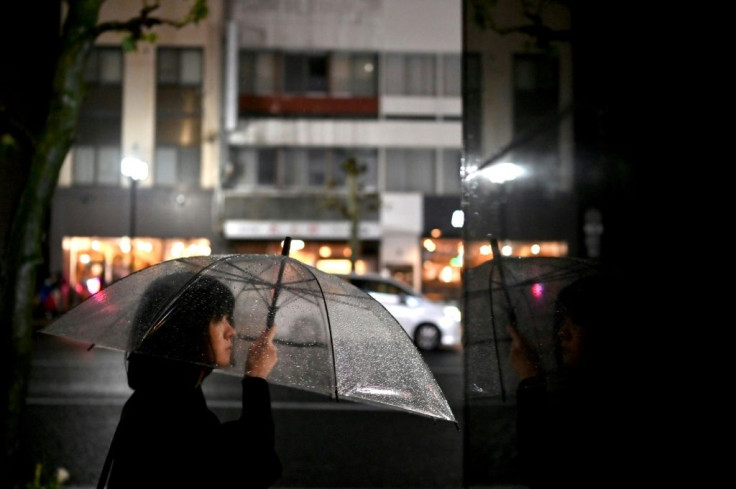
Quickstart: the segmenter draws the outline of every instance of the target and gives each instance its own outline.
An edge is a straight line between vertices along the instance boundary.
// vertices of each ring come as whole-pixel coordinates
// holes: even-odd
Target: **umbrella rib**
[[[253,290],[257,291],[262,290],[262,298],[266,299],[269,291],[275,287],[275,283],[268,281],[257,275],[233,264],[228,264],[240,272],[239,274],[232,273],[228,275],[233,281],[241,282],[248,285]],[[281,289],[285,289],[298,296],[292,300],[299,298],[306,299],[310,294],[318,298],[318,294],[314,292],[309,288],[294,287],[294,284],[305,284],[317,279],[313,277],[312,279],[303,279],[291,282],[283,283],[280,285]],[[281,304],[287,304],[292,301],[286,301]],[[258,288],[259,285],[264,287],[261,289]],[[296,293],[301,291],[301,295]]]
[[[319,288],[322,293],[322,299],[324,304],[324,308],[327,321],[327,324],[330,341],[329,340],[330,345],[332,358],[333,376],[335,380],[334,392],[336,401],[340,400],[338,389],[338,381],[337,377],[335,357],[334,344],[332,333],[332,328],[330,318],[329,309],[327,305],[321,283],[313,273],[309,271],[312,275],[316,281]]]
[[[567,269],[557,269],[535,275],[534,277],[514,282],[510,285],[508,280],[504,281],[505,278],[492,282],[500,288],[504,286],[509,287],[518,287],[530,285],[539,282],[543,282],[547,283],[566,279],[579,277],[582,271],[593,273],[597,270],[595,266],[580,260],[575,260]]]
[[[319,341],[302,341],[284,340],[276,338],[272,340],[274,344],[287,346],[291,347],[308,348],[323,348],[327,346],[327,343]],[[239,340],[246,341],[252,341],[258,337],[255,335],[238,334],[237,337]]]
[[[498,346],[498,340],[495,314],[493,314],[493,310],[491,310],[491,326],[493,338],[493,343],[497,367],[502,400],[506,402],[506,391],[501,368],[500,356]],[[508,296],[505,297],[512,313],[510,316],[513,328],[516,328],[516,323],[515,314],[513,314],[513,307]],[[493,287],[489,291],[490,304],[493,304]],[[492,270],[490,275],[492,278]]]

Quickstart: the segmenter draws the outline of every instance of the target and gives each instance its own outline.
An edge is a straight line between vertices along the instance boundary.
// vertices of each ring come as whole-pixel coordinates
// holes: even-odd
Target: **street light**
[[[136,157],[128,156],[121,161],[121,173],[130,179],[131,187],[129,228],[130,250],[130,268],[131,274],[134,270],[133,263],[133,258],[132,241],[136,233],[136,210],[137,188],[138,182],[147,178],[148,174],[148,163]]]

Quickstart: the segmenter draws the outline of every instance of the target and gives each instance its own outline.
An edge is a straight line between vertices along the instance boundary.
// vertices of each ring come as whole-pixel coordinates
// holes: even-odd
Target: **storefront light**
[[[449,283],[452,281],[453,271],[451,266],[445,266],[440,273],[439,277],[440,281],[445,283]]]
[[[451,220],[451,225],[455,228],[462,228],[464,224],[464,214],[462,210],[455,210],[452,215]]]
[[[128,254],[131,250],[131,241],[129,237],[123,237],[120,241],[119,246],[120,250],[125,254]]]
[[[142,252],[149,253],[153,250],[153,244],[149,241],[144,241],[138,240],[136,244],[136,248],[140,251]]]
[[[350,260],[346,259],[324,259],[317,261],[316,268],[326,273],[339,274],[346,274],[350,273],[350,269],[351,265]]]
[[[94,294],[98,292],[101,288],[101,281],[99,277],[95,277],[88,279],[85,283],[86,287],[90,294]]]
[[[171,247],[171,252],[172,258],[177,258],[181,257],[184,251],[185,246],[183,242],[179,241],[176,241]]]
[[[458,249],[458,254],[450,259],[450,266],[455,267],[459,268],[463,266],[464,248],[463,244],[459,242],[458,246],[457,251]]]
[[[423,241],[423,245],[426,250],[430,252],[434,252],[435,251],[437,247],[435,243],[430,239],[426,239]]]
[[[304,241],[296,239],[291,241],[290,250],[293,251],[298,251],[304,249],[305,245]],[[283,244],[283,240],[281,243],[281,247],[283,248],[284,242]]]

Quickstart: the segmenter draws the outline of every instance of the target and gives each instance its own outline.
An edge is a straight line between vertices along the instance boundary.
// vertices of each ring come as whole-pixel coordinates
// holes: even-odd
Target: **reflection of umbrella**
[[[510,340],[506,330],[506,325],[512,325],[538,350],[541,369],[552,370],[555,366],[553,330],[555,303],[560,290],[577,279],[599,273],[599,268],[590,261],[567,257],[502,257],[495,249],[495,258],[467,271],[465,275],[465,306],[467,311],[466,338],[467,391],[470,397],[484,397],[501,396],[504,400],[509,386],[516,378],[508,363]]]
[[[237,333],[231,366],[219,371],[238,376],[243,375],[248,347],[264,328],[273,325],[276,329],[274,341],[278,349],[278,361],[269,378],[269,382],[328,395],[336,399],[345,399],[385,406],[420,415],[455,422],[455,418],[438,384],[418,351],[397,321],[371,296],[334,275],[327,274],[284,255],[248,254],[205,256],[171,260],[147,268],[123,278],[102,290],[41,331],[121,351],[141,350],[147,336],[162,328],[179,328],[171,319],[184,300],[190,309],[199,296],[191,292],[212,278],[229,288],[235,298],[233,321]],[[202,358],[193,358],[187,347],[167,342],[165,351],[145,352],[177,360],[202,363]],[[149,303],[143,336],[136,312],[141,302]],[[149,285],[166,281],[166,292],[155,297],[144,293]]]

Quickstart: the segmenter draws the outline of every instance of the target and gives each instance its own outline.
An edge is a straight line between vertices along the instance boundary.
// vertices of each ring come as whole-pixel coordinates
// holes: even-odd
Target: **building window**
[[[377,93],[377,55],[373,53],[356,53],[346,52],[324,53],[283,53],[241,50],[239,54],[238,83],[238,95],[273,95],[281,92],[299,95],[316,94],[346,96],[375,97]]]
[[[84,77],[87,87],[87,91],[81,107],[76,137],[76,142],[72,155],[72,177],[74,185],[104,185],[119,186],[122,178],[120,171],[122,119],[122,95],[123,57],[120,48],[95,47],[93,50],[85,70]]]
[[[461,192],[460,175],[461,157],[461,150],[442,149],[441,166],[441,174],[442,194],[446,194],[459,195]]]
[[[75,147],[73,167],[73,180],[75,184],[103,185],[118,186],[121,178],[120,164],[121,160],[121,152],[119,147],[109,146],[95,146],[79,145]]]
[[[200,181],[202,114],[203,55],[201,49],[160,48],[157,54],[156,132],[156,152],[153,172],[155,185],[171,186],[178,185],[198,186]]]
[[[327,54],[284,54],[284,92],[291,94],[322,93],[328,93],[328,78],[329,62]]]
[[[435,62],[435,56],[431,54],[388,54],[385,60],[386,64],[385,71],[385,86],[387,95],[417,96],[436,96],[436,91],[435,81],[437,77]]]
[[[256,150],[257,161],[255,161],[256,165],[256,182],[258,185],[271,186],[275,186],[279,183],[277,163],[277,151],[274,149]]]
[[[461,55],[453,54],[442,56],[442,78],[443,88],[442,95],[450,97],[461,97],[461,75],[462,71],[461,64]]]
[[[365,165],[365,171],[359,175],[359,183],[365,190],[375,190],[377,179],[377,149],[333,148],[234,148],[231,152],[229,164],[225,172],[223,187],[229,189],[242,189],[256,187],[301,188],[324,189],[329,184],[341,189],[345,186],[346,176],[341,164],[349,157],[356,157],[359,163]]]
[[[430,149],[389,149],[386,153],[386,191],[415,191],[430,194],[435,193],[435,151]]]
[[[514,57],[514,97],[513,126],[515,135],[528,134],[534,135],[528,142],[514,151],[513,160],[528,167],[533,178],[519,180],[519,185],[554,188],[558,180],[559,150],[559,125],[552,122],[559,109],[559,62],[556,57],[530,54],[521,54]]]
[[[244,51],[239,52],[239,94],[244,95],[271,95],[278,92],[276,80],[277,71],[276,70],[275,53],[267,52]]]
[[[278,52],[241,50],[239,54],[238,80],[238,112],[240,116],[296,117],[322,118],[329,117],[374,118],[378,116],[377,54],[373,53],[349,52]]]
[[[331,92],[336,95],[344,95],[374,97],[377,93],[377,63],[375,54],[339,53],[334,53],[331,58]]]

